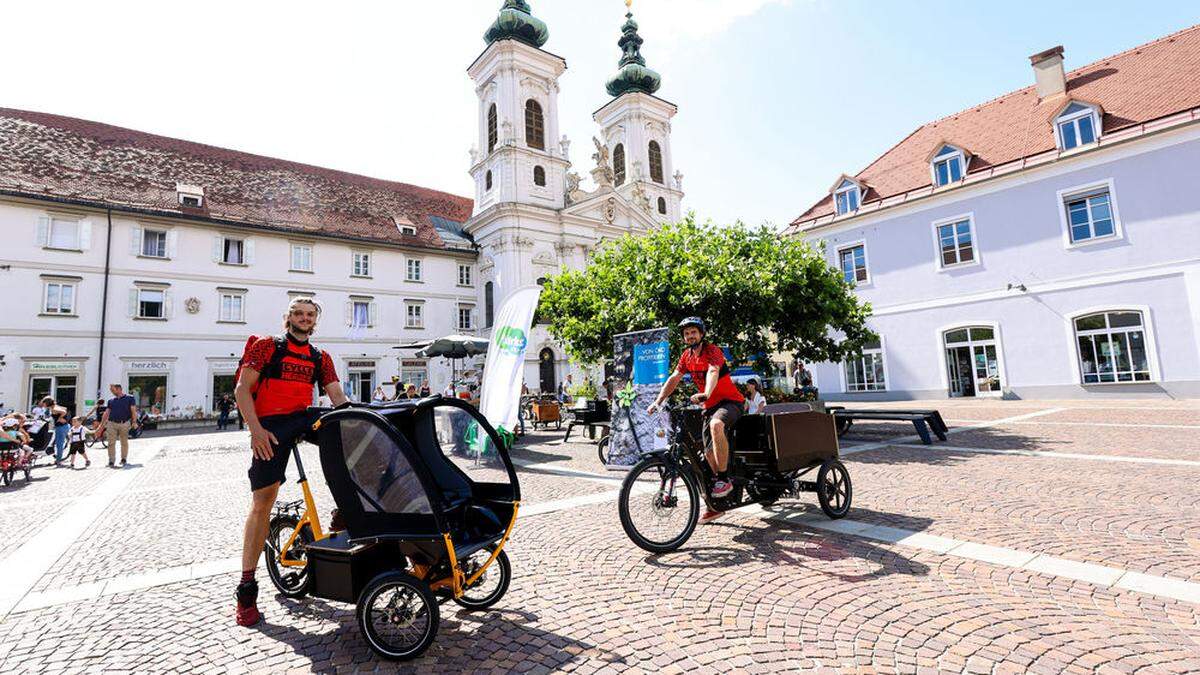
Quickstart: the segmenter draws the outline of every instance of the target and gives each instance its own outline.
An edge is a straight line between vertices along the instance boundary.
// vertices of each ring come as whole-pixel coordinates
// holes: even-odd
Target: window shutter
[[[173,259],[177,257],[177,249],[178,231],[173,229],[167,232],[166,240],[167,250],[167,257]]]
[[[253,239],[247,239],[243,240],[243,262],[247,265],[254,265],[254,252],[255,248]]]
[[[49,246],[49,228],[50,223],[48,217],[43,216],[38,219],[37,244],[41,246]]]
[[[130,252],[131,256],[137,256],[141,254],[142,229],[138,226],[133,226],[131,229]]]
[[[169,319],[173,317],[173,313],[172,292],[169,290],[164,290],[163,295],[164,299],[163,312],[163,316]]]
[[[91,245],[92,231],[92,224],[90,220],[83,220],[80,224],[80,248],[83,252],[89,250]]]
[[[129,290],[128,307],[128,316],[132,318],[137,316],[138,312],[138,288],[133,288]]]
[[[345,322],[348,327],[353,325],[353,301],[348,300],[345,304]]]
[[[212,262],[221,262],[223,259],[223,251],[224,237],[220,235],[215,235],[213,240],[212,249]]]
[[[378,325],[378,307],[376,302],[372,301],[369,305],[369,326],[374,327]]]

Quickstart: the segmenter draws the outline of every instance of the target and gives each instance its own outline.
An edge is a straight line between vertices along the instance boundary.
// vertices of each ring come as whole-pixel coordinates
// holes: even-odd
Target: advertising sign
[[[496,428],[503,427],[511,432],[517,425],[525,356],[534,312],[537,306],[541,290],[541,286],[529,286],[517,290],[505,300],[496,317],[483,373],[480,412]]]
[[[670,367],[668,331],[665,327],[643,331],[621,334],[614,337],[614,371],[616,394],[613,406],[608,460],[610,469],[623,469],[636,464],[642,454],[666,447],[669,418],[663,410],[649,416],[645,409],[655,398],[669,375]]]

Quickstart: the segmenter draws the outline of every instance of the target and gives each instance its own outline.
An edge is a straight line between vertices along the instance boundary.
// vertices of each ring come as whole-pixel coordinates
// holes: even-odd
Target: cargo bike
[[[506,443],[472,405],[461,400],[436,396],[417,400],[308,409],[313,421],[308,439],[318,445],[322,470],[337,507],[338,532],[323,531],[299,453],[295,457],[304,499],[276,505],[267,538],[266,557],[269,576],[281,594],[295,599],[306,595],[355,604],[357,624],[370,648],[385,658],[403,660],[418,657],[432,642],[439,628],[439,605],[450,600],[467,609],[483,609],[499,602],[509,587],[512,571],[504,546],[515,522],[521,494]],[[485,450],[497,459],[491,464],[474,467],[455,464],[464,425],[452,418],[465,415],[478,427],[473,443],[492,445]]]
[[[785,497],[798,497],[805,492],[815,492],[822,512],[834,520],[848,514],[853,493],[849,472],[839,459],[836,425],[833,415],[815,411],[805,402],[768,405],[763,413],[742,415],[730,433],[730,452],[728,472],[735,489],[725,497],[713,498],[710,493],[715,477],[704,456],[702,409],[694,406],[680,407],[664,406],[671,418],[667,449],[646,453],[623,480],[617,508],[624,531],[635,544],[648,551],[660,553],[676,550],[689,539],[698,522],[701,500],[713,511],[721,512],[754,504],[769,506]],[[816,470],[815,481],[803,479]]]

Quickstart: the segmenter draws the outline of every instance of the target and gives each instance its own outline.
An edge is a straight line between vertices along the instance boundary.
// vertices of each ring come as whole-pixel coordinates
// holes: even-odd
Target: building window
[[[851,392],[885,391],[886,385],[883,350],[880,341],[876,340],[864,346],[861,356],[849,358],[844,364],[846,376],[846,391]]]
[[[474,329],[473,318],[474,306],[468,306],[460,305],[458,308],[458,319],[457,324],[458,330],[468,331]]]
[[[838,249],[839,266],[843,273],[845,280],[849,283],[866,283],[868,279],[865,244],[857,244]]]
[[[239,292],[220,292],[219,322],[244,322],[244,294]]]
[[[657,200],[657,206],[659,214],[667,214],[667,206],[666,201],[664,197],[659,197]]]
[[[423,328],[423,305],[414,303],[406,305],[406,315],[405,328]]]
[[[411,258],[406,260],[406,280],[409,281],[418,282],[422,281],[422,261],[419,259],[413,259]]]
[[[354,251],[352,255],[352,275],[358,277],[371,277],[371,254],[367,252]]]
[[[544,168],[540,166],[535,166],[533,170],[533,181],[535,185],[544,187],[546,184],[546,180]]]
[[[245,264],[245,240],[225,237],[222,240],[221,263],[240,265]]]
[[[142,256],[160,258],[167,258],[167,232],[161,230],[143,229],[142,234],[140,251]]]
[[[472,271],[471,266],[459,264],[458,267],[458,285],[463,286],[473,286]]]
[[[1088,192],[1080,193],[1064,197],[1063,202],[1068,228],[1069,243],[1076,243],[1117,236],[1117,224],[1112,203],[1110,188],[1106,186]]]
[[[858,210],[860,202],[860,191],[859,186],[848,180],[845,180],[834,193],[835,199],[836,211],[838,215],[843,215]]]
[[[80,221],[53,217],[44,220],[46,231],[42,238],[44,246],[56,249],[78,250],[82,248],[80,234],[81,230]]]
[[[497,143],[497,135],[498,125],[496,104],[491,104],[488,110],[487,117],[487,151],[490,155],[494,150]]]
[[[963,164],[963,152],[952,146],[946,145],[937,153],[932,162],[935,186],[941,186],[960,181],[964,175]]]
[[[1081,145],[1085,145],[1095,142],[1097,135],[1098,121],[1095,108],[1074,102],[1066,107],[1056,120],[1056,132],[1061,150],[1068,150]]]
[[[972,263],[977,260],[972,229],[972,221],[970,217],[961,217],[935,224],[935,233],[938,247],[940,266],[946,268],[967,263]]]
[[[136,317],[148,319],[166,319],[166,291],[162,289],[138,288],[136,292],[137,303],[136,310]]]
[[[313,270],[312,263],[313,249],[311,245],[307,244],[291,244],[291,271],[312,272]]]
[[[43,309],[45,314],[68,315],[75,315],[74,301],[76,293],[76,283],[57,281],[46,282]]]
[[[545,148],[544,137],[544,119],[541,105],[535,100],[529,98],[525,105],[525,129],[527,145],[532,148],[541,150]]]
[[[625,153],[623,144],[617,144],[613,150],[612,156],[614,176],[614,183],[618,186],[622,185],[625,181],[626,176],[625,159]]]
[[[367,299],[352,299],[350,303],[350,327],[355,328],[366,328],[372,326],[371,315],[371,301]]]
[[[493,180],[492,171],[488,170],[485,175],[485,190],[491,190],[493,185]]]
[[[1078,348],[1082,383],[1087,384],[1122,382],[1151,381],[1151,374],[1142,313],[1138,311],[1110,311],[1080,317],[1073,320]]]
[[[485,327],[489,328],[493,326],[494,320],[494,283],[491,281],[486,281],[484,291],[485,313]]]
[[[653,140],[649,142],[648,149],[650,176],[652,181],[660,184],[664,183],[663,172],[663,165],[662,152],[660,146],[657,142]]]

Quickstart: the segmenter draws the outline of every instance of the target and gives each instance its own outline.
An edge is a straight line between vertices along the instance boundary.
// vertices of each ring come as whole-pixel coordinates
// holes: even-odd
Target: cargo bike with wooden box
[[[838,442],[834,416],[812,410],[810,404],[792,403],[767,406],[764,413],[743,415],[730,433],[729,475],[735,489],[725,497],[713,498],[710,493],[715,478],[705,458],[700,407],[666,407],[671,419],[668,448],[646,454],[628,473],[620,490],[618,508],[623,529],[640,548],[657,553],[676,550],[687,541],[698,524],[701,500],[713,511],[721,512],[753,504],[770,506],[780,499],[797,497],[806,492],[815,492],[822,511],[833,520],[848,514],[852,496],[851,476],[838,457]],[[805,478],[815,471],[815,480]]]
[[[356,605],[356,621],[370,648],[387,659],[415,659],[431,644],[439,628],[439,604],[450,600],[468,609],[483,609],[499,602],[509,587],[512,571],[504,546],[515,522],[520,496],[518,480],[504,440],[473,406],[461,400],[435,396],[423,399],[382,404],[355,404],[337,409],[309,408],[314,422],[308,440],[317,443],[324,476],[338,509],[339,529],[323,532],[298,452],[295,457],[304,499],[276,506],[267,538],[266,556],[269,575],[281,594],[295,598],[307,595]],[[465,444],[493,446],[478,454],[496,458],[489,465],[463,461]],[[474,425],[474,433],[461,433]]]

